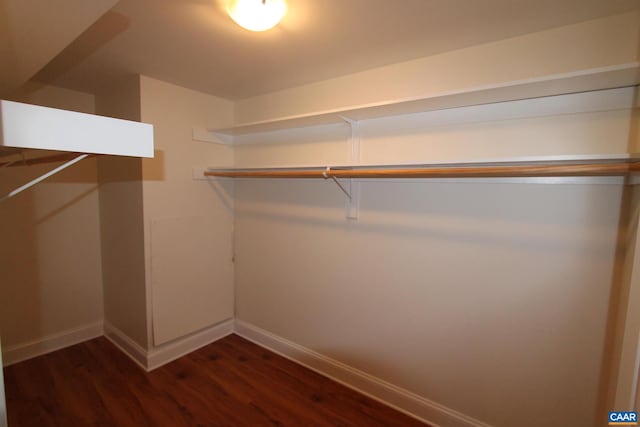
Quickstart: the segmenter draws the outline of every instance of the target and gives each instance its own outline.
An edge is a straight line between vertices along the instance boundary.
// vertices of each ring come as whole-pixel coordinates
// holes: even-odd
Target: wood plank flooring
[[[5,374],[8,420],[10,427],[35,426],[39,427],[54,426],[68,427],[85,426],[151,427],[276,426],[424,426],[424,424],[245,340],[237,335],[231,335],[149,373],[143,371],[103,337],[99,338],[5,368]]]

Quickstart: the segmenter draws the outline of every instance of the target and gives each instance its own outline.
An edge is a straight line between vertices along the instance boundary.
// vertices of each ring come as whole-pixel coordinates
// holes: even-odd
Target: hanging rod
[[[627,161],[618,163],[600,162],[573,164],[521,165],[497,166],[456,166],[434,167],[388,168],[377,168],[331,169],[330,167],[314,169],[293,169],[227,170],[210,170],[205,172],[204,176],[215,177],[248,178],[391,178],[452,178],[467,177],[471,178],[490,177],[551,177],[574,176],[624,176],[634,172],[640,172],[640,163]]]
[[[8,167],[29,166],[39,164],[52,163],[65,162],[73,159],[82,153],[63,153],[61,154],[57,154],[45,156],[30,158],[23,158],[11,161],[0,162],[0,168]],[[86,157],[91,157],[95,156],[94,154],[90,154]]]

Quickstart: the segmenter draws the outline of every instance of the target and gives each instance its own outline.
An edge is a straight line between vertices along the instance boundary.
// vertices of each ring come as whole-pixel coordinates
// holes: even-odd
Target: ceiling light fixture
[[[230,0],[228,8],[228,13],[235,22],[242,27],[252,31],[265,31],[273,27],[279,23],[284,16],[287,10],[287,6],[285,0]]]

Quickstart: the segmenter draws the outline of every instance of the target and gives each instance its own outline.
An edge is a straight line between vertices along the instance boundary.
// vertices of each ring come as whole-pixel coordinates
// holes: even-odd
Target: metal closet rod
[[[32,158],[25,158],[17,159],[12,161],[0,162],[0,168],[7,167],[11,167],[28,166],[40,164],[53,163],[69,161],[83,153],[76,153],[70,152],[68,153],[57,154],[51,155]],[[93,157],[95,154],[88,154],[87,157]]]
[[[368,178],[434,178],[483,177],[547,177],[570,176],[621,176],[640,171],[640,163],[627,161],[618,163],[607,163],[553,164],[494,166],[469,166],[394,168],[334,169],[296,170],[212,170],[204,172],[204,176],[217,177],[248,178]]]

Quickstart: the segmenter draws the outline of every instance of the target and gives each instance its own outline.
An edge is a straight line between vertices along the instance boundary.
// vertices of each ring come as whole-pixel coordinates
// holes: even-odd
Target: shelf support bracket
[[[343,115],[339,117],[350,126],[351,133],[349,141],[348,152],[351,165],[360,165],[360,152],[361,148],[359,130],[359,121]],[[356,181],[349,177],[347,185],[349,189],[349,197],[346,204],[346,218],[351,219],[357,219],[359,210],[359,202],[360,182]]]
[[[349,200],[353,199],[349,191],[339,182],[335,176],[329,174],[331,171],[331,167],[327,166],[325,170],[324,170],[322,174],[325,180],[329,178],[331,178],[340,189],[348,198]]]
[[[348,198],[350,200],[352,200],[352,197],[349,191],[347,191],[343,185],[338,181],[336,177],[332,176],[330,177]]]
[[[225,145],[232,145],[232,137],[218,133],[210,131],[206,129],[202,128],[197,128],[193,127],[192,130],[192,140],[199,142],[205,142],[218,144]]]
[[[352,164],[360,164],[360,146],[359,125],[358,121],[342,115],[339,117],[350,126],[351,132],[349,143],[349,157]]]
[[[323,172],[323,177],[326,179],[331,178],[341,191],[347,196],[346,207],[346,218],[351,219],[358,219],[359,201],[359,183],[355,182],[351,179],[347,179],[346,188],[334,175],[330,175],[331,169],[328,165]]]
[[[25,190],[35,185],[49,177],[55,174],[80,161],[89,156],[88,154],[83,154],[59,166],[35,179],[8,193],[0,197],[0,202],[1,202],[20,193]]]

